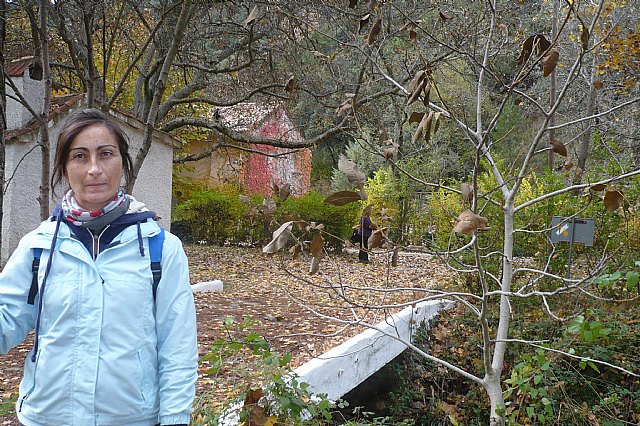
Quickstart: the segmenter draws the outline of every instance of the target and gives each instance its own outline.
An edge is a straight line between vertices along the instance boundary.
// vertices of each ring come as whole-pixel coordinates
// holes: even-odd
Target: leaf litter
[[[372,263],[367,265],[357,263],[357,253],[352,249],[345,253],[325,257],[321,262],[320,274],[308,276],[309,258],[304,256],[294,261],[286,251],[270,257],[262,253],[260,248],[247,248],[189,245],[184,247],[187,253],[192,284],[217,279],[224,281],[224,291],[194,294],[197,315],[199,353],[201,357],[209,352],[214,341],[226,337],[222,331],[225,318],[230,316],[240,323],[245,317],[253,318],[249,331],[263,336],[277,354],[292,354],[291,368],[295,368],[364,330],[358,327],[343,327],[340,323],[321,318],[310,310],[352,321],[354,311],[371,323],[381,321],[390,310],[371,311],[362,306],[399,303],[416,299],[416,288],[431,288],[451,281],[451,273],[434,257],[404,253],[400,256],[397,267],[390,268],[392,253],[379,253],[371,255]],[[206,371],[211,367],[208,361],[200,361],[196,394],[205,395],[215,407],[249,385],[260,362],[247,354],[225,360],[223,369],[215,375],[207,375]],[[0,404],[15,401],[22,372],[23,361],[32,344],[32,336],[5,356],[0,354]],[[372,291],[365,287],[384,289],[406,287],[414,289],[396,294]],[[17,424],[16,415],[0,416],[0,425]],[[345,298],[355,301],[360,307],[352,311]]]

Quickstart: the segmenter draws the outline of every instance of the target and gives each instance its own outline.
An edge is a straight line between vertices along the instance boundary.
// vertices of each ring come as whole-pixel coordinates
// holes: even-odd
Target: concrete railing
[[[315,394],[326,394],[328,399],[337,400],[391,361],[406,349],[406,345],[399,340],[410,341],[419,326],[435,317],[441,310],[452,306],[453,302],[440,300],[419,303],[414,307],[406,308],[397,314],[392,315],[375,326],[378,330],[371,328],[350,339],[320,356],[313,359],[294,370],[299,382],[305,382],[309,384],[309,391]]]

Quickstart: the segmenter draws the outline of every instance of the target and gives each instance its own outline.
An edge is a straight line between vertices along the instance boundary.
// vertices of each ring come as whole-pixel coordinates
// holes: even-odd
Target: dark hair
[[[74,113],[68,118],[60,132],[57,141],[53,172],[51,180],[52,191],[61,181],[64,176],[66,179],[66,165],[70,150],[70,146],[79,133],[92,126],[101,126],[107,129],[113,136],[117,142],[122,161],[125,184],[128,184],[132,175],[132,159],[128,152],[129,146],[129,140],[127,136],[121,128],[109,118],[107,114],[99,110],[91,108]]]

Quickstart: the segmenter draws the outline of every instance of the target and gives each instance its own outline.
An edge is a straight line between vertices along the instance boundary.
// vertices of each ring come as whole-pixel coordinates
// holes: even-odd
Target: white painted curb
[[[406,345],[394,338],[373,329],[368,329],[338,346],[318,357],[313,359],[294,370],[299,382],[305,382],[309,384],[309,391],[315,394],[326,394],[329,400],[337,400],[387,364],[406,349]],[[379,329],[406,341],[411,341],[413,334],[422,323],[433,318],[442,310],[452,306],[454,302],[442,300],[421,302],[414,307],[409,307],[377,324]]]
[[[193,293],[203,292],[210,291],[216,291],[218,292],[223,291],[223,281],[219,280],[212,280],[214,281],[209,281],[197,283],[192,285],[191,288]]]

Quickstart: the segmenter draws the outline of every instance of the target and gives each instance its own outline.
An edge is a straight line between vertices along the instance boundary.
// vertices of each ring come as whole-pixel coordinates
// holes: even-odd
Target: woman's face
[[[100,125],[93,125],[81,131],[72,142],[66,164],[66,178],[70,185],[77,203],[83,208],[89,210],[101,209],[114,199],[118,191],[123,175],[123,162],[119,150],[117,141],[107,128]]]

